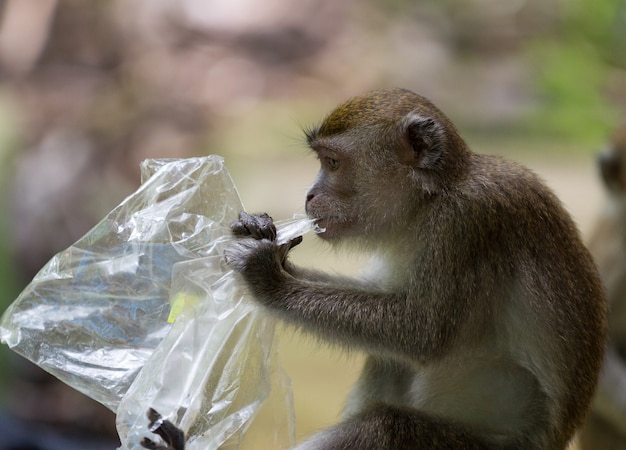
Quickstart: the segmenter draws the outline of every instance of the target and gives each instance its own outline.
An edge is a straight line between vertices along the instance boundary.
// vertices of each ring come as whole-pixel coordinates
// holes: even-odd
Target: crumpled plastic
[[[139,440],[148,435],[146,411],[151,406],[186,431],[188,449],[246,449],[246,432],[263,408],[271,408],[271,448],[287,448],[295,442],[290,382],[277,363],[274,321],[251,300],[241,280],[226,266],[221,255],[232,239],[229,224],[243,207],[222,158],[214,155],[203,158],[148,160],[142,164],[142,185],[74,245],[56,255],[38,274],[3,315],[0,324],[0,340],[59,379],[117,412],[117,426],[123,449],[140,449]],[[303,218],[277,223],[279,242],[286,242],[313,229],[312,221]]]

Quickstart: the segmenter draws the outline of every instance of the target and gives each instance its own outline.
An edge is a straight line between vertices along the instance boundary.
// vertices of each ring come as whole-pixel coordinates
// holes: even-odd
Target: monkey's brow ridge
[[[307,144],[311,145],[318,137],[320,128],[319,126],[314,126],[310,127],[303,128],[303,132],[306,138]]]

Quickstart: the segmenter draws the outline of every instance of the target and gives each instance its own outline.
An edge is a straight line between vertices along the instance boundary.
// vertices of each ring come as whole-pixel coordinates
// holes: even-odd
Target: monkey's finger
[[[231,230],[235,236],[244,237],[250,236],[250,232],[249,231],[242,222],[238,221],[234,221],[229,224],[231,225],[230,226]]]
[[[155,423],[162,419],[162,417],[160,413],[153,408],[150,407],[147,412],[146,415],[149,420],[150,421],[149,426],[150,427],[154,426]]]
[[[149,408],[147,412],[147,416],[149,420],[149,427],[151,432],[156,434],[162,438],[172,449],[183,450],[185,445],[184,432],[168,420],[164,420],[161,414],[153,408]],[[166,448],[155,443],[148,438],[145,438],[139,443],[146,448],[157,450]]]
[[[230,223],[231,229],[236,236],[250,236],[258,240],[263,239],[276,240],[276,229],[272,219],[266,212],[258,215],[253,214],[249,214],[244,211],[239,213],[239,220]]]
[[[140,441],[140,445],[145,448],[151,450],[159,450],[163,449],[163,447],[148,438],[144,438]]]
[[[250,215],[245,212],[246,211],[241,211],[238,216],[239,220],[230,222],[230,226],[232,231],[235,236],[247,237],[251,235],[251,231],[248,225],[252,222]]]
[[[272,241],[276,240],[276,228],[271,217],[267,213],[263,213],[259,215],[252,215],[259,237],[254,236],[257,239],[268,239]]]
[[[240,211],[238,218],[239,220],[230,222],[230,226],[232,231],[234,235],[239,236],[247,237],[252,235],[253,230],[254,226],[254,222],[251,216],[244,211]]]
[[[287,257],[288,252],[295,246],[299,244],[302,240],[302,237],[297,237],[288,242],[277,247],[275,251],[275,255],[277,263],[283,265]]]
[[[185,445],[184,432],[169,421],[165,420],[160,427],[153,431],[157,434],[167,443],[174,449],[183,450]]]
[[[303,241],[303,237],[301,236],[297,236],[297,237],[289,241],[289,249],[291,249],[298,245]]]

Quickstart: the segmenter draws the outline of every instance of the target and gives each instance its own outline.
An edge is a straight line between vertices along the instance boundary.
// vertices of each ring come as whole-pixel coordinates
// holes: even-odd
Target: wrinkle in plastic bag
[[[276,362],[273,322],[259,311],[233,273],[223,263],[219,255],[231,239],[229,224],[243,207],[220,156],[179,160],[148,160],[142,164],[143,185],[74,245],[54,257],[39,273],[4,314],[0,322],[0,339],[19,353],[73,387],[116,411],[122,448],[137,448],[147,429],[146,409],[152,406],[187,430],[188,448],[239,448],[245,440],[245,431],[261,408],[271,405],[276,448],[294,443],[290,386]],[[285,241],[312,229],[310,220],[294,220],[279,226],[279,237]]]

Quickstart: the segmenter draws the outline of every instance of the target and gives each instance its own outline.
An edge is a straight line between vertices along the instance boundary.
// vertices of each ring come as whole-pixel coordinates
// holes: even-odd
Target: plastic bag
[[[187,431],[188,449],[241,448],[247,429],[263,405],[272,404],[272,448],[291,446],[294,440],[290,384],[276,363],[274,321],[263,314],[219,255],[232,239],[229,224],[243,207],[221,157],[215,156],[177,160],[147,160],[142,165],[142,185],[79,241],[53,258],[37,275],[4,314],[0,322],[0,339],[13,349],[58,378],[115,411],[123,449],[140,449],[139,440],[147,434],[146,410],[151,406]],[[313,229],[309,219],[299,219],[277,224],[279,240],[285,241]]]

